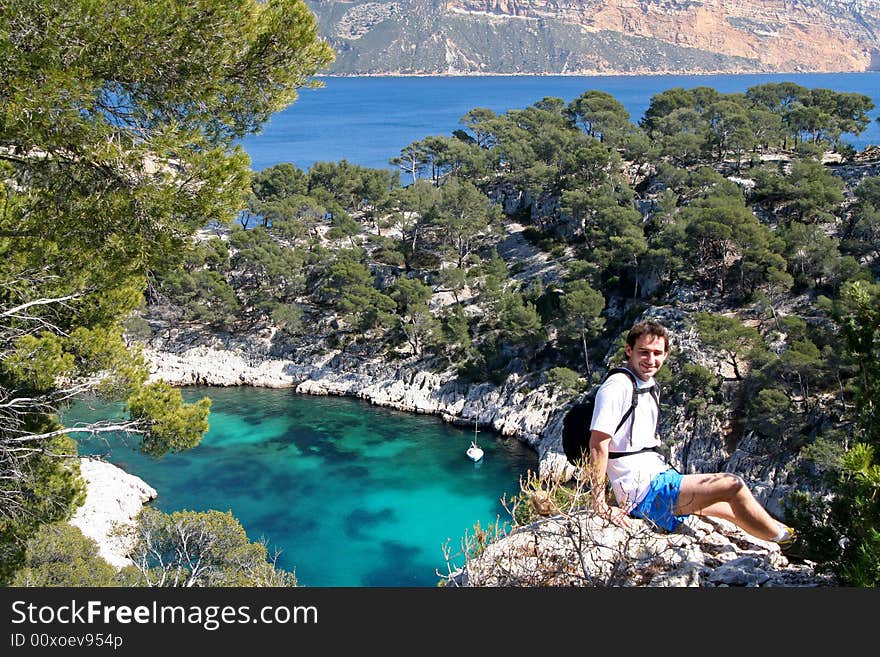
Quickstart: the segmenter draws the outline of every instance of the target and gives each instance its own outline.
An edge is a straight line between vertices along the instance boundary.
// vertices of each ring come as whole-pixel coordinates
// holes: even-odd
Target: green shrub
[[[573,397],[586,388],[586,381],[575,371],[565,367],[553,367],[547,373],[547,383],[554,388],[558,389],[561,394],[568,397]]]
[[[24,566],[14,574],[11,586],[40,587],[102,587],[134,585],[135,574],[127,568],[120,572],[98,555],[98,547],[94,540],[85,536],[80,529],[65,522],[42,525],[39,530],[27,543]]]

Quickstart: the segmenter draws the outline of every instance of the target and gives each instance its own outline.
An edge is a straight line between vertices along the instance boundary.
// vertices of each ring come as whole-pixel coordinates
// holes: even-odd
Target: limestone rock
[[[750,537],[726,521],[691,517],[676,531],[668,534],[654,532],[644,521],[633,521],[634,528],[626,529],[613,525],[588,511],[572,515],[561,514],[518,529],[487,546],[484,551],[448,576],[445,585],[457,587],[572,586],[608,587],[627,586],[666,587],[707,587],[730,586],[765,587],[811,587],[834,586],[833,580],[816,574],[809,563],[797,564],[790,562],[775,544]]]
[[[783,0],[639,0],[566,0],[446,0],[442,2],[411,0],[355,3],[338,0],[307,0],[325,36],[339,55],[329,70],[338,75],[415,74],[483,75],[490,74],[626,74],[641,73],[857,71],[876,70],[878,63],[878,11],[876,2],[833,0],[794,2]]]
[[[533,446],[538,444],[552,416],[561,407],[554,392],[543,387],[524,393],[518,377],[514,374],[501,387],[490,384],[461,384],[452,371],[433,371],[430,365],[411,358],[397,363],[384,362],[381,357],[356,357],[338,352],[319,354],[302,353],[290,358],[280,358],[245,347],[220,343],[191,345],[176,350],[165,344],[162,349],[146,349],[145,354],[151,364],[151,380],[162,380],[173,385],[192,385],[290,387],[303,394],[355,396],[377,405],[405,411],[439,415],[448,421],[465,426],[478,425],[491,428],[505,436],[515,436]]]
[[[81,530],[83,534],[97,542],[100,556],[117,569],[132,564],[126,555],[126,546],[118,537],[111,535],[116,524],[133,526],[133,519],[146,503],[157,497],[157,492],[142,480],[109,463],[83,456],[80,460],[81,474],[87,484],[87,496],[85,502],[75,513],[70,522]]]

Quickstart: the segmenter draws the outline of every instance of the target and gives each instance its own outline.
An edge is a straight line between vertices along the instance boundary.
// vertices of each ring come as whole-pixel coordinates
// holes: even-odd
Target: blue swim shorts
[[[670,468],[654,477],[650,484],[648,492],[640,503],[629,512],[632,517],[642,518],[669,531],[674,531],[687,516],[674,515],[681,487],[682,475],[674,469]]]

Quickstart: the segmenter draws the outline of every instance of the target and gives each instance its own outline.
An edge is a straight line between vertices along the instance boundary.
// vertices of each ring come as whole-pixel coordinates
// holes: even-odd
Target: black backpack
[[[590,426],[594,410],[595,397],[600,385],[594,388],[582,402],[573,405],[567,412],[563,420],[562,440],[564,452],[570,463],[575,464],[582,462],[589,453],[590,433]],[[615,434],[632,414],[637,406],[640,395],[646,393],[651,394],[659,408],[659,392],[656,384],[650,387],[639,389],[637,379],[632,372],[624,368],[613,368],[607,373],[603,382],[616,373],[625,373],[630,378],[633,387],[632,402],[615,429]],[[648,451],[657,451],[656,446],[631,452],[609,452],[609,459],[619,458],[626,455]]]

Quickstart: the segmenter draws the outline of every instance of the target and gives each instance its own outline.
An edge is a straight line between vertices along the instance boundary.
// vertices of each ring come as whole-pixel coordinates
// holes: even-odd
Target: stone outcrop
[[[453,0],[446,3],[447,9],[477,14],[552,19],[579,26],[587,32],[609,31],[660,40],[675,45],[754,60],[772,70],[864,70],[869,67],[871,50],[877,46],[876,36],[869,25],[878,23],[877,6],[838,2],[819,2],[780,0],[741,0],[734,2],[718,0],[684,1],[654,0],[584,0],[561,3],[551,0],[500,0],[489,3],[478,0]]]
[[[114,534],[114,529],[117,525],[132,526],[134,518],[144,505],[157,497],[157,491],[140,479],[107,462],[85,457],[80,459],[81,474],[87,485],[87,496],[83,505],[77,509],[70,522],[99,545],[99,556],[118,569],[131,564],[127,556],[126,546],[120,537]]]
[[[664,534],[651,531],[644,521],[633,520],[633,528],[619,528],[589,512],[573,515],[557,515],[518,529],[490,544],[478,555],[468,560],[467,565],[447,576],[446,585],[456,587],[567,586],[724,587],[810,587],[837,586],[832,578],[816,574],[810,563],[794,563],[784,556],[777,544],[752,538],[726,521],[691,516],[675,532]]]

